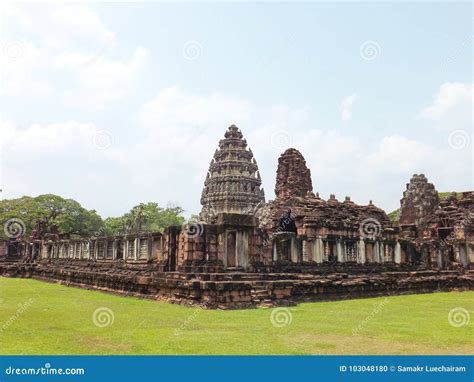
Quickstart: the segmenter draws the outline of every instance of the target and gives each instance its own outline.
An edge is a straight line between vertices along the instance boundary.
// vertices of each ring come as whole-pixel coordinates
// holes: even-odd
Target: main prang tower
[[[261,187],[261,180],[256,161],[250,148],[247,149],[247,142],[242,133],[237,126],[231,125],[226,132],[224,138],[219,141],[219,147],[215,152],[207,174],[201,199],[202,209],[200,215],[201,221],[213,224],[218,213],[227,213],[247,215],[253,215],[257,206],[265,201],[264,191]]]

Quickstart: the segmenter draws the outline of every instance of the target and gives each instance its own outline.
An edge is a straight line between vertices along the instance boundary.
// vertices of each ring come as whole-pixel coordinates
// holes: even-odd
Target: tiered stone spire
[[[414,174],[407,185],[401,200],[401,205],[399,213],[398,221],[400,225],[409,225],[421,223],[423,219],[431,213],[439,203],[439,199],[438,194],[433,184],[428,182],[428,181],[424,174]]]
[[[212,223],[216,215],[220,213],[254,214],[256,206],[265,201],[264,190],[260,188],[261,180],[257,165],[251,149],[247,149],[247,143],[241,132],[235,125],[231,125],[225,133],[225,138],[219,141],[219,145],[210,164],[201,198],[202,210],[200,216],[203,221]]]
[[[287,199],[295,197],[305,197],[313,190],[310,171],[307,167],[305,159],[299,151],[293,148],[289,148],[282,154],[278,160],[278,165],[276,179],[275,193],[278,199]]]

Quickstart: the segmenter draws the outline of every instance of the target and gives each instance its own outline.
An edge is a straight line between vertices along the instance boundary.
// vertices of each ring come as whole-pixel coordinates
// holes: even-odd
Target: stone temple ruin
[[[77,239],[63,239],[57,235],[42,235],[37,232],[29,239],[13,240],[0,246],[0,275],[12,277],[30,277],[41,280],[55,281],[68,285],[209,307],[233,308],[383,295],[472,289],[474,278],[474,192],[470,191],[440,200],[434,186],[422,175],[413,175],[404,192],[396,223],[392,223],[384,211],[372,204],[357,205],[347,197],[339,202],[333,194],[326,201],[313,191],[311,174],[301,153],[291,147],[279,157],[275,189],[276,200],[266,202],[257,163],[240,130],[233,125],[228,128],[209,166],[201,199],[202,209],[199,223],[169,227],[163,232],[104,237],[99,236]]]

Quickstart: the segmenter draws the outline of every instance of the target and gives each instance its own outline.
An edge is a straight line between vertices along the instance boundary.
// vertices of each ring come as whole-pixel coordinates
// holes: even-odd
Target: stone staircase
[[[263,306],[272,306],[273,302],[271,298],[271,292],[268,290],[266,285],[262,283],[254,282],[252,284],[251,294],[252,302],[258,305]]]

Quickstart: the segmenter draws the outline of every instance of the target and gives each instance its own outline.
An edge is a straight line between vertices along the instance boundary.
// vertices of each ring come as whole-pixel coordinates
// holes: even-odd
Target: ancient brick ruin
[[[279,157],[275,189],[276,200],[266,202],[257,163],[240,130],[233,125],[228,128],[210,164],[201,198],[202,209],[199,223],[168,227],[162,232],[134,234],[110,237],[63,239],[56,235],[41,235],[0,243],[0,275],[14,277],[29,277],[88,288],[183,303],[200,304],[210,308],[243,307],[394,294],[472,289],[474,278],[472,269],[474,262],[474,192],[469,191],[440,200],[434,186],[422,175],[414,175],[403,194],[397,222],[391,223],[385,212],[372,204],[357,205],[346,196],[341,202],[332,194],[327,201],[314,192],[310,171],[301,153],[291,147]]]

